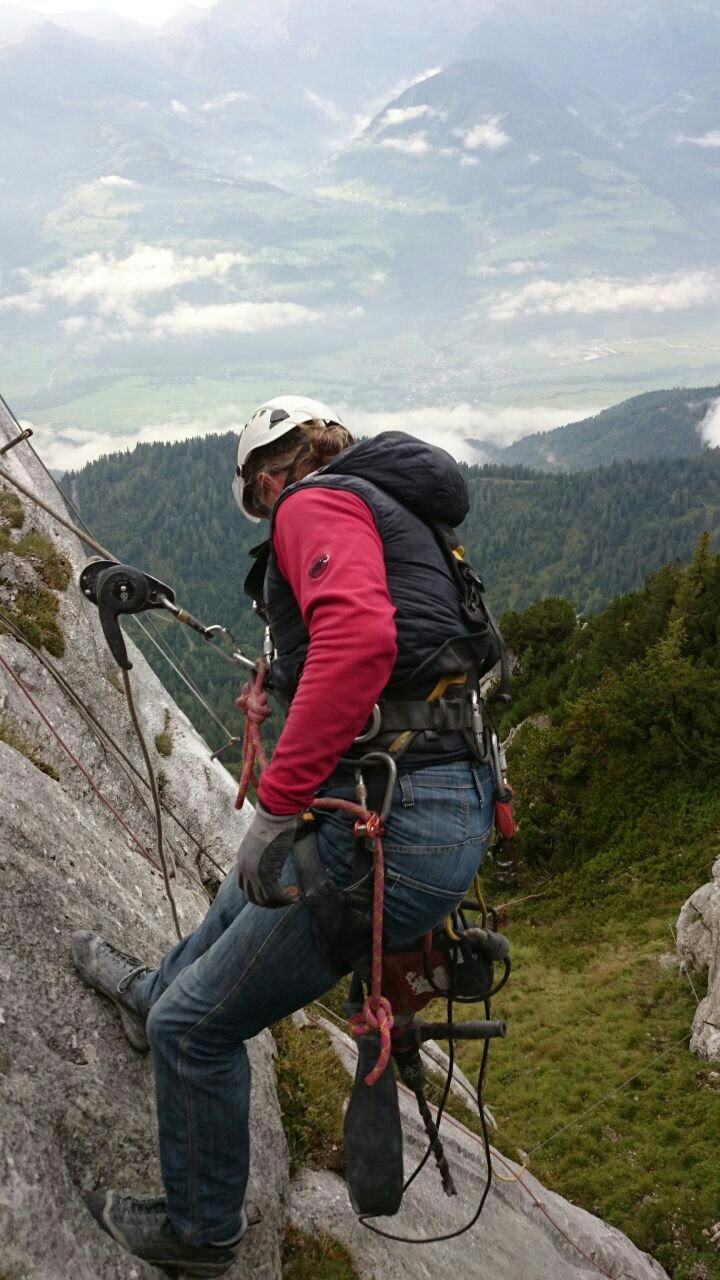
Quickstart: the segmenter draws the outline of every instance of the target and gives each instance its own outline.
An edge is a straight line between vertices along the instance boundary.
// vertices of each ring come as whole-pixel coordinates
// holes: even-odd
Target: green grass
[[[53,767],[42,758],[35,743],[26,738],[7,715],[3,715],[0,719],[0,740],[29,759],[32,764],[42,772],[56,781],[60,780],[59,776]]]
[[[11,529],[19,529],[23,526],[24,520],[24,512],[20,500],[14,493],[7,491],[2,491],[0,494],[0,523],[5,526]]]
[[[529,1151],[531,1171],[546,1185],[617,1226],[660,1261],[676,1280],[720,1280],[720,1259],[705,1234],[720,1217],[717,1189],[718,1095],[706,1065],[689,1053],[687,1042],[696,1004],[688,983],[676,968],[663,968],[659,956],[675,949],[671,928],[683,899],[709,875],[707,840],[699,840],[678,862],[671,878],[662,856],[635,869],[635,892],[604,893],[601,879],[596,880],[593,906],[588,903],[588,871],[553,882],[543,899],[507,907],[514,964],[510,983],[495,1003],[494,1014],[508,1019],[508,1039],[492,1047],[486,1099],[500,1127],[493,1143],[514,1159]],[[470,1075],[480,1059],[477,1046],[460,1045],[459,1059]],[[699,996],[705,992],[705,976],[694,978]]]
[[[286,1234],[282,1252],[282,1280],[358,1280],[358,1274],[351,1256],[342,1244],[332,1237],[323,1235],[310,1235],[291,1225]]]
[[[155,747],[159,754],[166,758],[171,756],[173,748],[173,740],[170,728],[170,721],[171,719],[169,709],[165,708],[164,717],[164,729],[154,736]]]
[[[343,1104],[350,1087],[349,1077],[339,1060],[327,1034],[322,1028],[311,1026],[300,1028],[288,1018],[271,1028],[279,1051],[276,1062],[276,1079],[283,1122],[289,1149],[291,1177],[302,1167],[331,1169],[340,1173],[343,1168],[342,1142]]]
[[[49,538],[34,530],[28,530],[14,545],[12,549],[15,554],[30,561],[41,579],[46,585],[56,590],[65,590],[69,584],[72,576],[71,564],[65,555],[58,551]]]
[[[65,652],[65,637],[57,618],[59,607],[57,597],[50,591],[40,587],[33,591],[26,591],[19,593],[12,608],[6,607],[10,618],[36,648],[45,647],[54,657],[63,657]],[[0,632],[4,629],[0,626]]]

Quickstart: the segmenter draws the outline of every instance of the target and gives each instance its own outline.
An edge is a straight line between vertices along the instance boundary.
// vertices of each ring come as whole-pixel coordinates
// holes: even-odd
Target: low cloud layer
[[[599,412],[602,406],[551,408],[545,406],[482,408],[461,403],[450,407],[433,407],[371,413],[342,403],[336,406],[351,430],[358,435],[373,436],[384,430],[403,430],[446,449],[459,460],[477,464],[484,461],[483,442],[502,447],[529,433],[548,430]],[[75,470],[106,454],[131,449],[140,443],[171,442],[233,430],[239,431],[254,406],[230,404],[215,409],[203,418],[177,414],[159,422],[113,432],[85,429],[80,426],[21,424],[32,427],[36,444],[47,466],[59,470]]]
[[[679,134],[676,139],[679,143],[693,145],[702,148],[720,148],[720,130],[714,130],[698,136]]]
[[[468,129],[458,129],[454,130],[455,135],[462,139],[464,147],[470,150],[484,150],[495,151],[505,148],[511,141],[511,137],[501,126],[504,117],[500,115],[488,115],[475,125]]]
[[[76,427],[39,425],[24,420],[21,425],[33,429],[33,442],[39,451],[46,466],[54,470],[76,470],[106,454],[131,449],[140,443],[175,442],[195,437],[222,433],[232,429],[239,431],[247,416],[238,406],[229,406],[210,417],[193,419],[186,416],[177,416],[162,422],[114,433]]]
[[[214,112],[222,110],[241,101],[250,101],[255,99],[255,95],[243,90],[236,90],[227,92],[207,101],[201,105],[202,112]]]
[[[586,315],[635,311],[658,313],[681,310],[706,305],[717,299],[720,292],[720,279],[716,273],[705,271],[693,271],[669,276],[654,275],[637,280],[599,276],[560,282],[543,279],[531,282],[519,290],[503,290],[491,303],[488,313],[491,319],[503,321],[522,316],[578,314]]]
[[[417,132],[408,136],[384,138],[378,143],[380,147],[398,152],[402,154],[415,156],[425,154],[429,151],[430,147],[424,132]]]
[[[357,410],[347,405],[338,406],[349,429],[358,435],[373,436],[384,430],[402,430],[444,448],[460,461],[481,463],[487,458],[481,446],[485,442],[497,447],[504,447],[531,433],[549,430],[597,414],[602,406],[568,406],[564,408],[539,406],[486,408],[462,403],[456,405],[381,412]]]
[[[150,333],[156,338],[179,337],[201,337],[222,333],[257,333],[272,329],[316,322],[323,318],[320,313],[298,304],[281,302],[261,303],[244,302],[240,303],[199,306],[186,303],[179,304],[171,311],[155,317],[149,324]]]
[[[380,125],[384,129],[397,126],[423,118],[432,119],[445,119],[445,113],[425,104],[403,108],[390,108],[384,112]]]
[[[704,444],[710,447],[720,447],[720,399],[716,399],[710,405],[705,417],[699,425],[699,432]]]
[[[137,245],[127,257],[119,258],[112,254],[93,253],[74,259],[58,270],[45,276],[27,271],[21,273],[28,286],[24,292],[0,297],[0,309],[18,309],[29,314],[43,311],[50,302],[62,302],[70,306],[91,302],[101,315],[130,314],[140,300],[197,281],[224,281],[231,270],[251,261],[243,253],[220,252],[210,256],[183,256],[170,249],[147,245]]]
[[[136,181],[120,175],[113,174],[111,175],[102,176],[98,179],[98,183],[103,186],[113,188],[137,188],[140,184]]]

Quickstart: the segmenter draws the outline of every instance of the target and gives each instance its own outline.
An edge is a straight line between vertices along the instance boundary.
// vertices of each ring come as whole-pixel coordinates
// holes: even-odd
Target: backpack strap
[[[500,656],[500,683],[498,691],[493,697],[507,705],[513,700],[509,690],[509,667],[506,646],[499,627],[484,597],[485,589],[483,581],[477,571],[464,559],[464,550],[454,529],[450,525],[434,520],[430,524],[471,619],[488,625],[496,641]]]

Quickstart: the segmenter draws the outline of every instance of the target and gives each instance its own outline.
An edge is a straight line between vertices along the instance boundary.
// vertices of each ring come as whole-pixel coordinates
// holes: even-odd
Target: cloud
[[[540,261],[516,259],[497,264],[489,264],[479,263],[471,268],[471,274],[483,277],[510,275],[515,276],[525,275],[546,265]]]
[[[720,447],[720,398],[712,401],[704,418],[698,428],[703,443],[710,447]]]
[[[322,314],[300,305],[286,302],[257,303],[243,302],[228,304],[206,305],[179,304],[171,311],[160,315],[149,321],[149,330],[152,335],[160,339],[171,337],[202,337],[219,333],[255,333],[277,328],[316,322],[322,319]]]
[[[384,129],[416,120],[421,118],[436,119],[444,119],[447,114],[426,104],[403,108],[390,108],[385,111],[382,117],[380,127]]]
[[[212,112],[224,109],[226,107],[242,101],[248,101],[255,100],[255,95],[245,91],[229,91],[209,100],[202,104],[200,109],[205,112]]]
[[[373,436],[384,430],[403,430],[446,449],[457,459],[471,463],[484,461],[483,443],[503,447],[530,433],[549,430],[600,413],[600,407],[513,406],[486,408],[461,403],[451,406],[427,407],[384,412],[358,410],[346,405],[337,405],[344,420],[355,434]]]
[[[188,107],[183,103],[173,98],[170,103],[171,108],[174,113],[181,116],[186,116],[188,113]]]
[[[30,422],[23,422],[22,427],[31,427],[34,433],[33,440],[47,467],[64,471],[78,469],[105,454],[134,448],[138,443],[175,442],[194,437],[223,433],[232,429],[239,430],[248,415],[238,406],[230,405],[219,409],[208,418],[191,418],[186,415],[174,416],[165,421],[115,433],[62,425],[36,425]]]
[[[422,72],[413,78],[403,79],[387,92],[386,98],[396,98],[400,96],[410,88],[431,78],[441,73],[443,67],[438,66],[428,69]]]
[[[563,410],[541,406],[482,409],[465,403],[449,407],[416,408],[398,412],[369,412],[342,405],[337,406],[346,421],[357,434],[375,435],[384,430],[404,430],[445,448],[461,461],[483,462],[482,442],[486,441],[502,447],[531,432],[547,430],[598,413],[601,407],[569,407]],[[25,422],[34,432],[34,441],[48,467],[60,470],[77,469],[105,454],[130,449],[141,443],[172,442],[239,429],[246,420],[249,405],[226,404],[200,418],[178,413],[162,421],[114,433],[59,424],[41,425]]]
[[[476,157],[466,156],[462,156],[459,163],[461,167],[474,167],[479,165],[479,161]]]
[[[654,314],[705,305],[718,297],[720,281],[716,274],[706,271],[695,271],[670,276],[653,275],[637,281],[608,277],[585,277],[563,282],[539,279],[516,291],[507,290],[500,293],[491,304],[488,314],[493,320],[509,320],[522,315],[544,315],[617,313],[628,311],[648,311]]]
[[[720,148],[720,130],[711,130],[700,136],[696,136],[681,134],[676,135],[676,141],[679,143],[693,145],[702,148]]]
[[[141,185],[136,181],[116,174],[102,176],[98,179],[98,183],[103,186],[115,188],[136,188]]]
[[[317,110],[319,114],[332,123],[341,123],[347,119],[346,113],[341,109],[337,105],[333,100],[328,97],[324,97],[309,89],[304,89],[304,98],[306,102]]]
[[[468,129],[454,129],[454,134],[463,140],[463,145],[470,150],[478,150],[483,149],[494,151],[502,149],[511,142],[511,137],[501,127],[501,123],[505,116],[500,115],[488,115],[477,124]]]
[[[118,258],[113,254],[92,253],[72,260],[59,270],[42,277],[25,270],[21,274],[29,285],[27,292],[0,298],[0,309],[17,309],[30,313],[43,310],[49,302],[58,301],[74,306],[89,300],[94,302],[99,312],[105,315],[123,313],[129,321],[138,318],[133,314],[134,306],[140,299],[165,292],[179,286],[203,280],[223,281],[233,268],[251,261],[242,253],[220,252],[210,256],[181,256],[173,250],[149,245],[137,245],[126,258]]]
[[[417,132],[406,137],[381,139],[377,145],[382,148],[394,150],[402,154],[411,155],[419,155],[427,153],[430,149],[424,132]]]

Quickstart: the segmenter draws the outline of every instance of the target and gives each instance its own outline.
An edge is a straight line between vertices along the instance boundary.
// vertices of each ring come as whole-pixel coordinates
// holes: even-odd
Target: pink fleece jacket
[[[389,681],[397,655],[395,612],[388,590],[382,544],[371,510],[359,497],[346,491],[314,487],[292,493],[282,504],[275,519],[274,544],[279,569],[292,588],[310,638],[308,654],[288,716],[268,769],[263,774],[257,794],[262,805],[274,814],[290,814],[308,806],[317,789],[364,726],[377,699]]]

